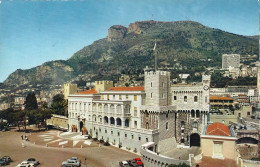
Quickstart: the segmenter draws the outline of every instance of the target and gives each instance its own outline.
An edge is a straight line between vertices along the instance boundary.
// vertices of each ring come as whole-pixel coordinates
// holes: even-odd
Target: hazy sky
[[[40,65],[46,61],[62,59],[65,60],[71,57],[75,52],[97,40],[106,37],[108,28],[113,25],[121,25],[128,26],[131,22],[146,20],[168,21],[191,20],[199,22],[207,26],[242,35],[257,35],[259,30],[258,22],[259,20],[259,10],[257,0],[3,0],[0,4],[0,82],[5,80],[9,74],[20,68],[25,69],[31,68]]]

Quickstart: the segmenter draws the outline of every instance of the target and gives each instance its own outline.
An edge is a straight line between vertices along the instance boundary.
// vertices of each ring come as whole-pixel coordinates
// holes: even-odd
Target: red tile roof
[[[144,91],[144,87],[138,86],[134,87],[113,87],[106,90],[107,91]]]
[[[231,134],[228,126],[225,125],[221,123],[217,122],[218,123],[214,123],[208,126],[206,134],[209,135],[225,136],[231,136]]]
[[[90,90],[86,90],[78,93],[79,94],[97,94],[98,92],[94,89]]]
[[[220,96],[210,96],[210,100],[235,100],[233,98]]]

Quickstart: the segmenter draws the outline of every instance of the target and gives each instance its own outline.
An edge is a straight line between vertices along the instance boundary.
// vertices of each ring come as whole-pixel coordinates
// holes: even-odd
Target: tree
[[[20,132],[20,124],[23,120],[25,116],[25,112],[24,112],[20,110],[13,110],[13,108],[10,108],[6,110],[0,112],[0,118],[7,120],[9,126],[11,124],[15,124],[19,127],[18,128]]]
[[[44,110],[40,109],[34,109],[36,110],[32,110],[28,111],[28,115],[27,113],[28,119],[28,124],[32,125],[33,124],[37,125],[40,131],[40,124],[43,124],[44,123],[46,129],[46,120],[50,118],[51,116],[51,111],[47,109]]]
[[[26,98],[26,100],[24,104],[25,104],[25,109],[26,111],[31,110],[38,109],[38,106],[36,97],[34,93],[29,93]]]
[[[53,99],[51,106],[52,113],[60,115],[66,115],[67,107],[67,101],[65,100],[63,95],[62,94],[58,94],[54,96]]]
[[[25,104],[25,114],[24,119],[25,131],[26,129],[27,116],[27,112],[28,112],[32,110],[38,109],[38,106],[36,97],[34,91],[33,93],[29,93],[26,98],[26,100],[24,104]]]

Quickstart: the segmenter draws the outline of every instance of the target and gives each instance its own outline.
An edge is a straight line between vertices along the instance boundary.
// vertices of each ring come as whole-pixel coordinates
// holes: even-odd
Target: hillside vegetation
[[[132,23],[127,28],[119,25],[113,26],[109,28],[107,38],[98,40],[75,53],[71,58],[65,61],[55,61],[44,63],[43,65],[27,70],[18,70],[11,74],[4,83],[7,85],[16,85],[18,80],[20,84],[27,83],[61,84],[74,78],[80,75],[90,79],[115,79],[118,73],[122,72],[126,73],[137,74],[141,72],[145,66],[154,66],[154,59],[153,48],[156,41],[157,45],[156,50],[158,57],[158,67],[174,67],[178,62],[183,68],[184,72],[195,72],[199,69],[212,66],[221,66],[221,55],[225,53],[235,53],[243,55],[252,54],[258,55],[258,39],[230,33],[217,29],[207,27],[199,23],[190,21],[164,22],[146,21]]]

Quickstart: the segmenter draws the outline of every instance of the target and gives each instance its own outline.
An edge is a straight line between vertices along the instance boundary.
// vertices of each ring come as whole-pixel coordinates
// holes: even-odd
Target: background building
[[[240,55],[238,54],[223,54],[222,57],[222,69],[229,69],[229,67],[238,68],[240,67]]]

